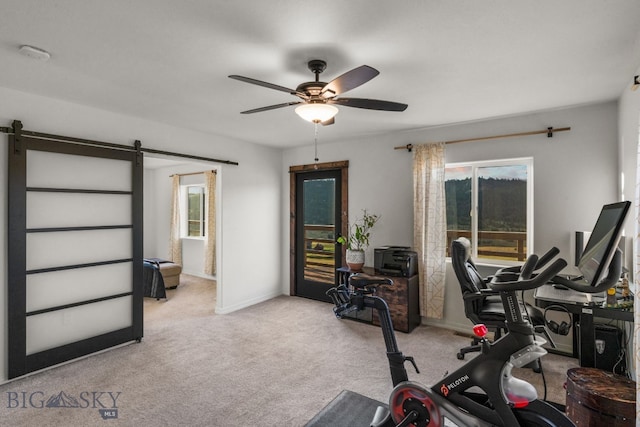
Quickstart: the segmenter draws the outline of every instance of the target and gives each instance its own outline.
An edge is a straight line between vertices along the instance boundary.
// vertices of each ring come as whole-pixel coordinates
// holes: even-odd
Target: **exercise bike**
[[[403,427],[407,426],[436,427],[445,426],[445,419],[460,427],[515,426],[547,426],[570,427],[575,425],[566,415],[548,403],[538,399],[536,389],[527,382],[512,376],[512,369],[529,365],[547,353],[534,334],[532,326],[523,314],[515,292],[536,289],[554,278],[568,264],[562,259],[558,259],[545,268],[541,267],[558,252],[555,248],[542,257],[531,255],[520,269],[507,268],[497,273],[488,285],[491,289],[500,293],[505,310],[508,333],[491,344],[485,337],[487,331],[485,325],[476,325],[473,330],[480,339],[482,349],[478,355],[431,387],[426,387],[409,379],[404,365],[408,360],[419,374],[414,358],[403,355],[398,347],[388,307],[382,298],[375,296],[376,286],[393,284],[390,279],[370,279],[354,275],[349,278],[349,288],[343,285],[330,289],[327,293],[334,303],[334,313],[339,318],[354,310],[361,310],[367,307],[377,310],[386,347],[391,376],[394,388],[390,395],[388,409],[379,406],[371,422],[371,427]],[[607,276],[598,286],[570,285],[574,289],[587,292],[599,292],[612,286],[621,275],[621,252],[616,250]],[[469,391],[471,387],[478,387],[482,392]]]

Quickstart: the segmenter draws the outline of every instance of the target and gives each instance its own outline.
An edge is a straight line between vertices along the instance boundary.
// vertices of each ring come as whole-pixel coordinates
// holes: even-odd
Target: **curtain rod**
[[[568,131],[572,128],[568,127],[554,129],[553,127],[549,127],[544,130],[524,132],[519,133],[505,134],[492,136],[463,139],[456,140],[444,141],[445,144],[451,144],[456,143],[478,141],[513,137],[534,135],[541,134],[547,134],[548,139],[552,137],[554,132]],[[409,143],[403,146],[398,146],[394,147],[395,150],[404,149],[411,152],[413,145]]]
[[[202,171],[200,172],[196,172],[177,174],[168,175],[171,177],[176,176],[184,176],[202,174],[208,171]],[[217,171],[215,170],[211,170],[212,173],[217,174]]]

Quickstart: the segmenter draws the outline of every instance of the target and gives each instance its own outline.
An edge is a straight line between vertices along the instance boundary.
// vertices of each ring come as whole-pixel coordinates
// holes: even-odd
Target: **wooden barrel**
[[[628,426],[635,426],[635,407],[636,397],[635,382],[623,376],[595,368],[573,368],[568,371],[566,406],[567,415],[578,427],[605,426],[609,427]]]

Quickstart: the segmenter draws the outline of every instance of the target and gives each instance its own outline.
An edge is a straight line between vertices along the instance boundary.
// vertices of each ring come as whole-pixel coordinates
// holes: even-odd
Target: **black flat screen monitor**
[[[620,238],[623,225],[630,206],[630,202],[626,201],[605,205],[602,209],[580,259],[578,265],[579,270],[588,284],[595,286],[601,281],[605,274],[618,245]]]

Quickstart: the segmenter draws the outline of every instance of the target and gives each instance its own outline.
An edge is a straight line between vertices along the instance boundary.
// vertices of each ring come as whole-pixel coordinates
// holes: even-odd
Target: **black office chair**
[[[452,265],[461,288],[464,303],[465,315],[473,324],[484,323],[488,329],[494,331],[494,340],[500,339],[504,330],[506,334],[505,313],[501,298],[497,293],[488,288],[487,284],[490,278],[482,278],[471,258],[471,245],[468,239],[462,237],[452,241],[451,252]],[[555,344],[546,329],[543,313],[532,305],[526,304],[526,310],[535,332],[543,334],[555,349]],[[479,339],[475,336],[471,345],[461,349],[457,355],[460,360],[464,359],[464,355],[471,352],[480,351]]]

